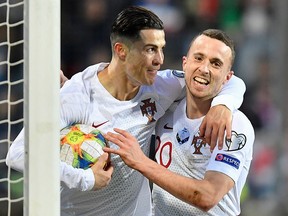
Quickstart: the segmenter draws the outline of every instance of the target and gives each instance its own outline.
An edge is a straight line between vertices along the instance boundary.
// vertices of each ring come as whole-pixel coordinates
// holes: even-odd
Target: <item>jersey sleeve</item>
[[[158,76],[160,77],[156,80],[155,85],[159,94],[167,96],[167,100],[171,100],[172,102],[177,101],[178,101],[184,98],[186,94],[185,84],[184,71],[165,69],[167,70],[158,71]]]
[[[238,111],[233,115],[232,132],[232,136],[231,141],[225,140],[225,144],[222,150],[215,149],[212,154],[207,167],[206,171],[209,170],[217,171],[225,174],[229,176],[236,182],[243,173],[247,176],[250,166],[252,160],[253,146],[255,138],[254,130],[251,123],[243,113]]]
[[[224,85],[221,91],[213,100],[211,106],[222,104],[226,106],[233,112],[240,108],[241,105],[243,101],[244,94],[246,90],[246,86],[243,80],[238,77],[234,75],[233,75],[231,79]]]
[[[10,147],[7,154],[6,159],[6,165],[20,172],[23,172],[24,170],[24,156],[25,158],[24,149],[24,128],[23,128],[14,141]]]
[[[71,78],[62,88],[60,94],[60,123],[61,128],[63,128],[74,123],[80,123],[85,122],[85,118],[88,105],[89,107],[90,101],[89,82],[84,80],[87,74],[82,73],[78,73]],[[61,182],[65,184],[69,188],[80,189],[78,190],[84,191],[91,190],[93,187],[95,182],[94,175],[91,168],[86,170],[75,168],[69,165],[64,162],[60,162],[60,174]]]
[[[60,176],[62,184],[63,183],[69,188],[71,189],[74,188],[78,189],[82,191],[88,191],[92,189],[95,181],[94,176],[92,169],[87,169],[87,170],[75,168],[69,165],[64,162],[59,162],[61,163],[60,166],[61,171]]]
[[[66,81],[65,85],[61,88],[60,93],[60,128],[63,128],[74,123],[79,123],[84,121],[83,117],[85,114],[86,109],[90,102],[90,97],[88,88],[83,73],[76,73],[70,80]]]

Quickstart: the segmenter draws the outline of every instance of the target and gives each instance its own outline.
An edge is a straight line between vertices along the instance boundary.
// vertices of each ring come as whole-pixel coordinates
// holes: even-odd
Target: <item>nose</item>
[[[153,62],[154,65],[160,65],[158,64],[162,65],[164,62],[164,54],[162,50],[160,51],[158,51],[157,54],[156,54],[154,59]]]
[[[205,73],[209,73],[209,62],[205,61],[203,61],[200,66],[199,69],[201,72]]]

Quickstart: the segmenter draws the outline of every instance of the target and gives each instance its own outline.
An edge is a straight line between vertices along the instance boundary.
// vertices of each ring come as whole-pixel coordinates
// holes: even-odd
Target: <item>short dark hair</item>
[[[224,43],[229,47],[230,47],[232,55],[231,60],[231,68],[233,64],[235,59],[235,55],[236,55],[234,42],[224,31],[217,29],[207,29],[201,32],[191,41],[190,46],[191,48],[191,46],[198,36],[204,35],[211,38],[216,39],[223,42]]]
[[[111,44],[113,45],[120,37],[129,39],[130,40],[135,41],[140,39],[140,31],[146,29],[153,29],[164,30],[163,22],[161,20],[156,14],[149,10],[142,7],[136,6],[130,6],[119,13],[113,23],[110,36]]]
[[[224,31],[217,29],[206,29],[208,30],[204,30],[201,34],[211,38],[219,40],[226,44],[231,49],[232,53],[232,59],[231,64],[233,65],[236,53],[235,52],[235,47],[234,42]]]

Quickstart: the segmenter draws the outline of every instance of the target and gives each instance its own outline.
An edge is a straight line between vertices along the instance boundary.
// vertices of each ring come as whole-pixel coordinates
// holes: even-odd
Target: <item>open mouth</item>
[[[193,80],[198,83],[202,85],[206,85],[206,87],[209,83],[209,81],[203,78],[198,77],[194,77]]]

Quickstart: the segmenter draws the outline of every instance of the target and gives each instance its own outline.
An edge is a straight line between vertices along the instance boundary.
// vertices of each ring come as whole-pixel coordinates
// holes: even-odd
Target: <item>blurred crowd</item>
[[[207,28],[219,28],[226,31],[236,41],[236,61],[233,69],[236,75],[245,81],[247,89],[243,104],[240,109],[249,117],[256,131],[256,139],[254,147],[254,155],[245,191],[242,195],[243,200],[242,211],[242,216],[267,215],[288,215],[288,208],[284,201],[288,197],[278,196],[279,183],[287,193],[287,183],[279,182],[279,176],[287,180],[288,168],[279,168],[279,149],[283,148],[284,142],[279,145],[279,131],[281,131],[281,119],[284,115],[274,101],[271,83],[273,61],[278,48],[274,35],[276,11],[272,0],[145,0],[127,0],[123,1],[115,0],[67,0],[61,2],[61,68],[69,79],[74,74],[83,70],[88,66],[100,62],[109,62],[111,57],[111,50],[109,38],[110,27],[116,14],[129,5],[139,5],[151,9],[163,20],[166,34],[165,62],[162,68],[182,69],[182,56],[186,54],[191,38],[200,31]],[[0,82],[5,79],[4,67],[0,65]],[[5,30],[0,25],[0,40]],[[0,45],[0,60],[5,53],[1,52]],[[1,107],[0,116],[4,115]],[[4,92],[1,87],[0,96]],[[4,145],[0,144],[1,152]],[[17,34],[23,34],[22,29]]]

